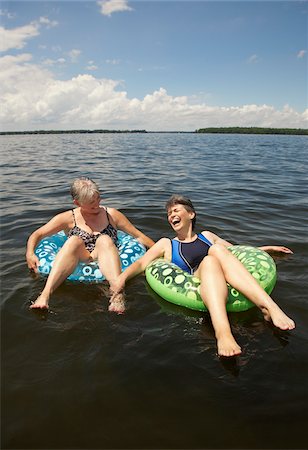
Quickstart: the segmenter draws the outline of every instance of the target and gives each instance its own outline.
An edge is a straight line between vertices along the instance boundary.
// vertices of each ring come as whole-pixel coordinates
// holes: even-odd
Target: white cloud
[[[53,45],[51,48],[52,51],[56,53],[62,52],[62,47],[59,45]]]
[[[185,96],[170,96],[165,89],[161,88],[147,95],[143,99],[129,98],[119,81],[97,78],[89,74],[80,75],[68,80],[58,80],[49,70],[33,63],[29,54],[23,54],[16,56],[6,56],[0,59],[0,123],[3,130],[66,129],[91,129],[98,128],[121,129],[145,129],[155,131],[192,131],[198,128],[213,126],[252,126],[308,128],[308,109],[303,114],[286,105],[281,111],[269,105],[250,105],[219,107],[195,102]]]
[[[11,13],[6,10],[4,10],[0,9],[0,16],[4,16],[9,19],[13,19],[15,17],[14,14]]]
[[[251,64],[256,63],[260,61],[260,58],[255,54],[251,55],[247,60],[247,62]]]
[[[90,64],[86,66],[86,70],[93,71],[97,70],[98,68],[97,66],[93,64]]]
[[[6,29],[0,26],[0,51],[4,52],[10,49],[21,49],[26,46],[27,40],[37,36],[40,34],[39,30],[43,25],[49,28],[59,25],[56,21],[51,21],[45,17],[41,17],[38,21],[34,21],[29,24],[24,26],[11,29]]]
[[[80,56],[81,52],[80,50],[76,49],[72,49],[68,54],[70,58],[72,63],[74,63],[78,61],[78,57]]]
[[[27,40],[36,36],[39,35],[39,25],[36,23],[32,23],[18,28],[12,29],[5,29],[4,27],[0,27],[0,51],[4,52],[10,49],[22,49],[26,44]]]
[[[47,28],[51,28],[57,26],[58,24],[58,22],[56,21],[52,21],[50,20],[46,17],[40,17],[39,22],[41,24],[46,25]]]
[[[297,55],[298,58],[302,58],[306,55],[307,51],[308,50],[300,50]]]
[[[103,1],[99,1],[96,3],[100,6],[101,10],[100,9],[101,14],[108,16],[116,12],[129,11],[133,10],[132,9],[128,4],[127,0],[101,0]]]
[[[52,59],[48,58],[44,60],[43,60],[42,64],[46,66],[53,66],[57,64],[65,64],[66,62],[65,58]]]
[[[118,59],[108,59],[104,61],[108,64],[115,65],[116,65],[120,64],[120,60]]]

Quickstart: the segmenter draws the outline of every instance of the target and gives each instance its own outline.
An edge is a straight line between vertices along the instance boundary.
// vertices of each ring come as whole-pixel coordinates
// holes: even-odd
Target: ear
[[[79,202],[75,199],[73,200],[73,204],[77,205],[79,208],[81,206]]]
[[[191,211],[189,214],[190,219],[193,220],[195,218],[196,214],[195,212]]]

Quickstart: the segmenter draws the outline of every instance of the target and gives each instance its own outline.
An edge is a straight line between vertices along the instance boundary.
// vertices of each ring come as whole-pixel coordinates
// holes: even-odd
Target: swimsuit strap
[[[74,225],[77,226],[75,215],[74,210],[73,208],[72,211],[74,221]]]
[[[110,223],[109,214],[108,212],[108,208],[106,207],[104,207],[106,214],[108,222],[108,223],[107,227]]]
[[[202,233],[198,233],[198,238],[210,246],[214,245],[213,244],[212,242],[205,237]]]

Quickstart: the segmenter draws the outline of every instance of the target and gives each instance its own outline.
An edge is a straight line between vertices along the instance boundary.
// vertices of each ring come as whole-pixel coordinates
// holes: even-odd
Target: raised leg
[[[218,260],[213,256],[206,256],[203,260],[195,274],[201,280],[200,291],[201,296],[210,314],[217,341],[217,347],[219,356],[225,356],[227,357],[237,355],[241,353],[241,348],[236,342],[232,334],[231,329],[226,310],[226,303],[228,291],[224,274],[221,266]]]
[[[89,259],[90,253],[85,248],[83,241],[77,236],[71,236],[65,243],[56,256],[54,263],[43,290],[39,297],[36,300],[30,307],[32,309],[38,308],[47,310],[50,296],[59,285],[73,272],[79,261]]]
[[[219,262],[222,268],[224,275],[226,281],[250,300],[261,309],[266,320],[272,320],[274,325],[283,330],[293,329],[295,325],[294,321],[287,316],[263,289],[257,282],[254,277],[250,274],[240,261],[225,247],[216,243],[209,249],[209,255],[214,256]]]

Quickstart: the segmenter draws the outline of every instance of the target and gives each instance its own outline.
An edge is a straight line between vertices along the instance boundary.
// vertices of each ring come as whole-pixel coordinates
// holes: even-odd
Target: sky
[[[307,81],[307,61],[308,1],[192,1],[174,0],[147,1],[112,0],[100,1],[21,1],[0,1],[0,131],[96,129],[164,131],[193,131],[203,127],[244,126],[308,128]]]

